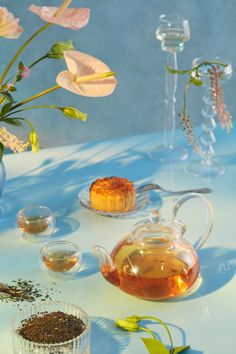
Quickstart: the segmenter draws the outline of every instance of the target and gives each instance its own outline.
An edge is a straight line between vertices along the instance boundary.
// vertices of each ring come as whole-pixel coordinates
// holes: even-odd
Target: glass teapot
[[[103,248],[96,245],[92,247],[99,260],[100,269],[103,276],[107,281],[121,289],[121,290],[134,296],[148,300],[158,300],[172,298],[188,294],[196,287],[197,280],[199,277],[199,260],[196,251],[201,248],[208,238],[212,229],[214,217],[213,209],[211,204],[206,198],[199,194],[195,193],[190,193],[183,196],[175,205],[173,211],[173,219],[169,221],[162,219],[158,211],[152,211],[147,219],[145,219],[135,224],[127,235],[116,245],[110,254]],[[180,221],[176,219],[178,211],[185,202],[194,198],[200,198],[207,212],[207,223],[205,231],[193,246],[182,237],[188,227]]]

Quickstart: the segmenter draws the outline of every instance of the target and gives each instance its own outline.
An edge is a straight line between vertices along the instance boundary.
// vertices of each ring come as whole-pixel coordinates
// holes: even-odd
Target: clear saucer
[[[131,216],[141,211],[145,211],[145,213],[146,213],[152,210],[160,207],[162,203],[160,203],[161,198],[158,195],[158,193],[155,193],[155,197],[152,197],[152,193],[148,192],[144,192],[138,193],[137,191],[136,198],[136,205],[134,209],[132,210],[127,211],[123,212],[110,212],[98,210],[94,208],[91,207],[90,200],[90,192],[89,194],[90,185],[88,185],[81,190],[78,195],[79,200],[81,205],[86,208],[98,214],[109,217],[122,217]]]

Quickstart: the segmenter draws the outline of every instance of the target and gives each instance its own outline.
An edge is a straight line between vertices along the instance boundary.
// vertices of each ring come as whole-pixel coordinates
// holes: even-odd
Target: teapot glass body
[[[111,254],[112,262],[116,267],[105,264],[101,267],[101,272],[104,278],[125,292],[140,298],[151,300],[158,300],[180,296],[182,295],[194,285],[199,275],[199,264],[198,257],[192,246],[177,233],[175,229],[167,226],[160,225],[160,229],[161,237],[148,237],[141,242],[138,240],[132,240],[127,236],[116,245]]]
[[[195,193],[191,193],[186,195],[179,200],[175,206],[173,211],[174,217],[170,222],[160,218],[159,212],[153,211],[148,218],[134,225],[130,232],[115,246],[110,254],[102,247],[95,245],[93,249],[99,260],[101,273],[105,279],[125,292],[140,298],[148,300],[157,300],[168,299],[185,295],[191,293],[198,285],[197,279],[199,278],[199,260],[196,250],[200,248],[208,238],[212,229],[214,216],[212,207],[209,201],[204,197]],[[206,208],[207,216],[207,224],[204,234],[200,236],[193,247],[183,236],[186,230],[186,225],[176,219],[177,212],[183,203],[194,198],[200,198]]]

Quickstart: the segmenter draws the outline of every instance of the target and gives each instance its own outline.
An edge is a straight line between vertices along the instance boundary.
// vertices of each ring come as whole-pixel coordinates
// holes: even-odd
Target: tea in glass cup
[[[40,253],[41,257],[41,264],[43,268],[48,274],[54,278],[69,278],[74,276],[79,270],[81,266],[82,260],[82,254],[79,248],[76,244],[69,241],[56,241],[47,244],[42,248]]]
[[[21,233],[29,239],[29,238],[50,236],[53,232],[55,228],[55,218],[52,211],[48,207],[39,205],[33,206],[28,206],[20,210],[17,215],[17,226]]]

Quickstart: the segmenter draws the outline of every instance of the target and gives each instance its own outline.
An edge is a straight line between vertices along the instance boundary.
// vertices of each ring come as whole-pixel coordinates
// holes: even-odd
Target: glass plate
[[[137,191],[136,198],[136,204],[135,209],[129,211],[121,212],[110,212],[98,210],[94,208],[91,207],[90,200],[90,195],[89,191],[90,189],[90,185],[89,185],[85,187],[79,192],[78,198],[82,206],[101,215],[111,217],[124,217],[128,216],[133,215],[141,211],[145,211],[145,213],[154,209],[159,209],[160,205],[160,200],[161,200],[159,196],[158,197],[156,192],[156,198],[151,198],[151,194],[150,192],[146,192],[138,193]]]

